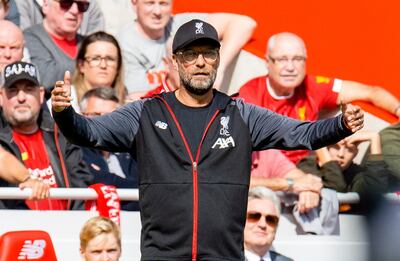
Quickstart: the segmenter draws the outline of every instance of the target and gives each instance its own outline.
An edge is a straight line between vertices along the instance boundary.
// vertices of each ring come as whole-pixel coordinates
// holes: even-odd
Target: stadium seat
[[[47,261],[55,261],[57,260],[54,248],[50,237],[48,233],[44,231],[33,230],[31,231],[28,230],[24,231],[12,231],[4,233],[0,238],[0,261],[17,261],[24,260]]]

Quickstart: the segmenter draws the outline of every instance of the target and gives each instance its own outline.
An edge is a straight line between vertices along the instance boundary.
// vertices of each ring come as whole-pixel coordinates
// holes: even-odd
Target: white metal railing
[[[97,198],[97,194],[94,189],[88,188],[50,188],[50,198],[55,199],[87,200],[92,200]],[[31,189],[27,188],[23,190],[16,187],[0,187],[0,199],[27,199],[31,193]],[[135,201],[139,200],[139,196],[138,189],[116,189],[121,201]],[[354,204],[359,202],[360,198],[358,194],[354,192],[350,192],[346,193],[337,193],[338,199],[340,203],[345,203]],[[400,201],[400,196],[394,193],[386,194],[386,199]]]
[[[55,199],[60,199],[83,200],[90,200],[97,199],[97,194],[95,190],[90,188],[50,188],[50,198]],[[31,189],[27,188],[23,190],[15,187],[0,187],[0,199],[27,199],[31,193]],[[116,189],[121,201],[137,201],[139,198],[138,189]]]

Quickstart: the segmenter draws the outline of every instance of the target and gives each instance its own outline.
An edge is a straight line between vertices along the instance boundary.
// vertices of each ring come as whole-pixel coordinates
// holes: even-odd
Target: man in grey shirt
[[[225,69],[239,52],[243,46],[250,38],[256,26],[256,22],[252,18],[242,15],[226,13],[214,13],[210,14],[200,13],[188,13],[172,15],[172,0],[157,0],[149,2],[144,0],[132,0],[133,5],[137,15],[136,19],[122,28],[117,37],[123,51],[123,55],[125,70],[125,84],[128,90],[129,98],[133,100],[137,99],[142,96],[147,92],[160,84],[158,78],[152,74],[164,69],[162,59],[166,54],[166,43],[181,25],[193,19],[199,19],[207,21],[215,27],[222,42],[220,66],[218,70],[218,76],[215,87],[218,88],[222,80]]]

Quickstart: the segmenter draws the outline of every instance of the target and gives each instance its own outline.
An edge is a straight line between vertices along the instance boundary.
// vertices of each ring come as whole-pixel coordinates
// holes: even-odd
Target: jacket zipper
[[[196,158],[194,159],[187,141],[182,129],[172,109],[166,101],[166,100],[159,96],[154,97],[160,99],[165,104],[173,119],[176,125],[185,147],[189,155],[190,159],[192,163],[192,172],[193,194],[193,217],[192,240],[192,261],[196,261],[197,257],[197,248],[198,226],[198,162],[200,155],[201,147],[208,131],[211,125],[218,114],[220,110],[216,110],[212,117],[208,123],[206,129],[205,129],[196,153]]]

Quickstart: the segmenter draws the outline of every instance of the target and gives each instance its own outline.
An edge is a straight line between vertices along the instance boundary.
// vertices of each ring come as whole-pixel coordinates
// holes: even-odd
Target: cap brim
[[[204,40],[205,42],[209,42],[214,45],[218,47],[222,46],[221,45],[219,41],[209,37],[205,36],[200,36],[194,39],[191,39],[183,43],[179,46],[177,46],[173,52],[174,53],[175,53],[179,50],[182,49],[187,46],[195,42],[200,40]]]
[[[41,86],[40,85],[38,81],[32,79],[26,78],[14,78],[16,79],[12,79],[5,82],[3,86],[6,88],[8,88],[12,86],[14,84],[19,81],[28,81],[32,83],[37,87]]]

